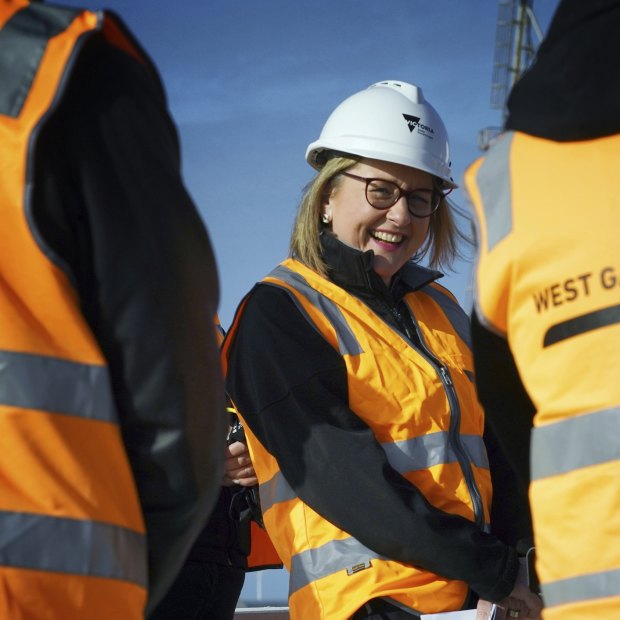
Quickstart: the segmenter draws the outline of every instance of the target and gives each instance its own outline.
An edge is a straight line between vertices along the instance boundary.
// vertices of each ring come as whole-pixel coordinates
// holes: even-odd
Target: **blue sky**
[[[395,79],[417,83],[442,117],[450,135],[455,180],[460,183],[465,167],[478,156],[477,135],[481,127],[500,124],[501,114],[489,106],[498,4],[495,0],[205,0],[184,0],[178,3],[147,0],[70,1],[65,4],[96,8],[107,7],[118,13],[147,49],[160,70],[182,143],[184,174],[188,188],[207,224],[217,256],[222,288],[220,311],[223,326],[228,327],[241,296],[287,254],[289,234],[302,187],[312,178],[312,171],[303,158],[307,144],[316,139],[329,113],[341,100],[379,80]],[[443,281],[468,308],[469,262],[463,262]],[[534,10],[544,30],[558,0],[534,0]],[[459,205],[466,205],[462,192],[452,194]]]
[[[93,8],[110,8],[119,14],[145,47],[160,70],[181,140],[185,181],[208,227],[218,262],[222,293],[219,316],[227,328],[240,298],[287,254],[290,231],[302,187],[312,178],[313,171],[304,160],[306,146],[317,137],[329,113],[343,99],[377,81],[393,79],[417,83],[443,119],[450,136],[454,177],[460,184],[465,169],[479,154],[477,143],[479,129],[501,124],[501,113],[489,107],[498,9],[497,0],[186,0],[175,2],[146,0],[68,1],[63,4]],[[461,261],[443,281],[469,310],[470,261]],[[262,581],[266,598],[286,598],[285,576],[269,570]],[[534,0],[534,12],[544,32],[559,0]],[[244,595],[252,599],[256,589],[256,576],[248,576]],[[452,195],[459,206],[468,206],[459,189]]]

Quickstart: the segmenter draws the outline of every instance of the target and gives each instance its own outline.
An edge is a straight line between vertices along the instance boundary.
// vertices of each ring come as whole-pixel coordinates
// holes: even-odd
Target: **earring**
[[[323,223],[328,224],[331,222],[331,217],[329,214],[325,213],[323,213],[322,217],[322,221]]]

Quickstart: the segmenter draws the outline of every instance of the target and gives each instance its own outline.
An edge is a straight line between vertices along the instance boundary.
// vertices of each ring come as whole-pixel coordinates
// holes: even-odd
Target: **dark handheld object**
[[[239,420],[236,417],[227,436],[227,445],[231,445],[232,443],[239,442],[246,443],[245,433],[243,426]]]

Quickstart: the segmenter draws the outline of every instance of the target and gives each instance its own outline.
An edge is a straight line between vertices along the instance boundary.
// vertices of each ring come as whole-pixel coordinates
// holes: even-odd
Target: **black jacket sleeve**
[[[533,544],[533,536],[527,486],[520,480],[516,471],[510,462],[496,435],[492,424],[487,421],[485,425],[484,440],[489,460],[493,491],[493,497],[491,513],[491,532],[505,543],[517,548],[518,552],[524,555]]]
[[[109,364],[123,438],[134,475],[147,528],[149,563],[149,610],[169,587],[218,494],[222,471],[225,430],[223,387],[213,322],[219,294],[215,262],[208,235],[181,179],[177,138],[155,71],[96,39],[87,45],[73,71],[65,95],[39,136],[35,169],[37,179],[33,207],[37,228],[59,265],[69,274],[75,286],[83,312]]]
[[[482,532],[470,521],[435,509],[415,487],[390,466],[371,429],[348,408],[347,375],[343,359],[313,328],[298,311],[286,292],[264,285],[258,285],[250,296],[230,349],[227,389],[252,431],[277,460],[284,476],[299,497],[320,514],[376,552],[392,559],[422,567],[449,578],[464,580],[482,597],[496,601],[508,594],[514,586],[518,564],[515,552],[493,536]]]
[[[517,484],[523,489],[528,489],[530,478],[529,466],[530,444],[530,436],[535,408],[524,387],[507,341],[483,327],[474,311],[472,318],[472,334],[474,361],[479,399],[485,411],[486,423],[504,457],[516,476]]]
[[[506,340],[485,328],[480,322],[477,315],[473,311],[471,324],[475,371],[479,399],[485,411],[485,439],[493,482],[492,531],[508,544],[515,545],[523,554],[533,543],[533,537],[528,496],[529,480],[530,435],[535,408],[521,381],[514,359]]]

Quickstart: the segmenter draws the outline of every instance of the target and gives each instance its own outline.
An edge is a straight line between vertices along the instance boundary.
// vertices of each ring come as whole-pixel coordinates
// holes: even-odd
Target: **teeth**
[[[398,243],[403,239],[403,235],[393,234],[388,233],[379,231],[372,231],[372,236],[378,239],[391,243]]]

